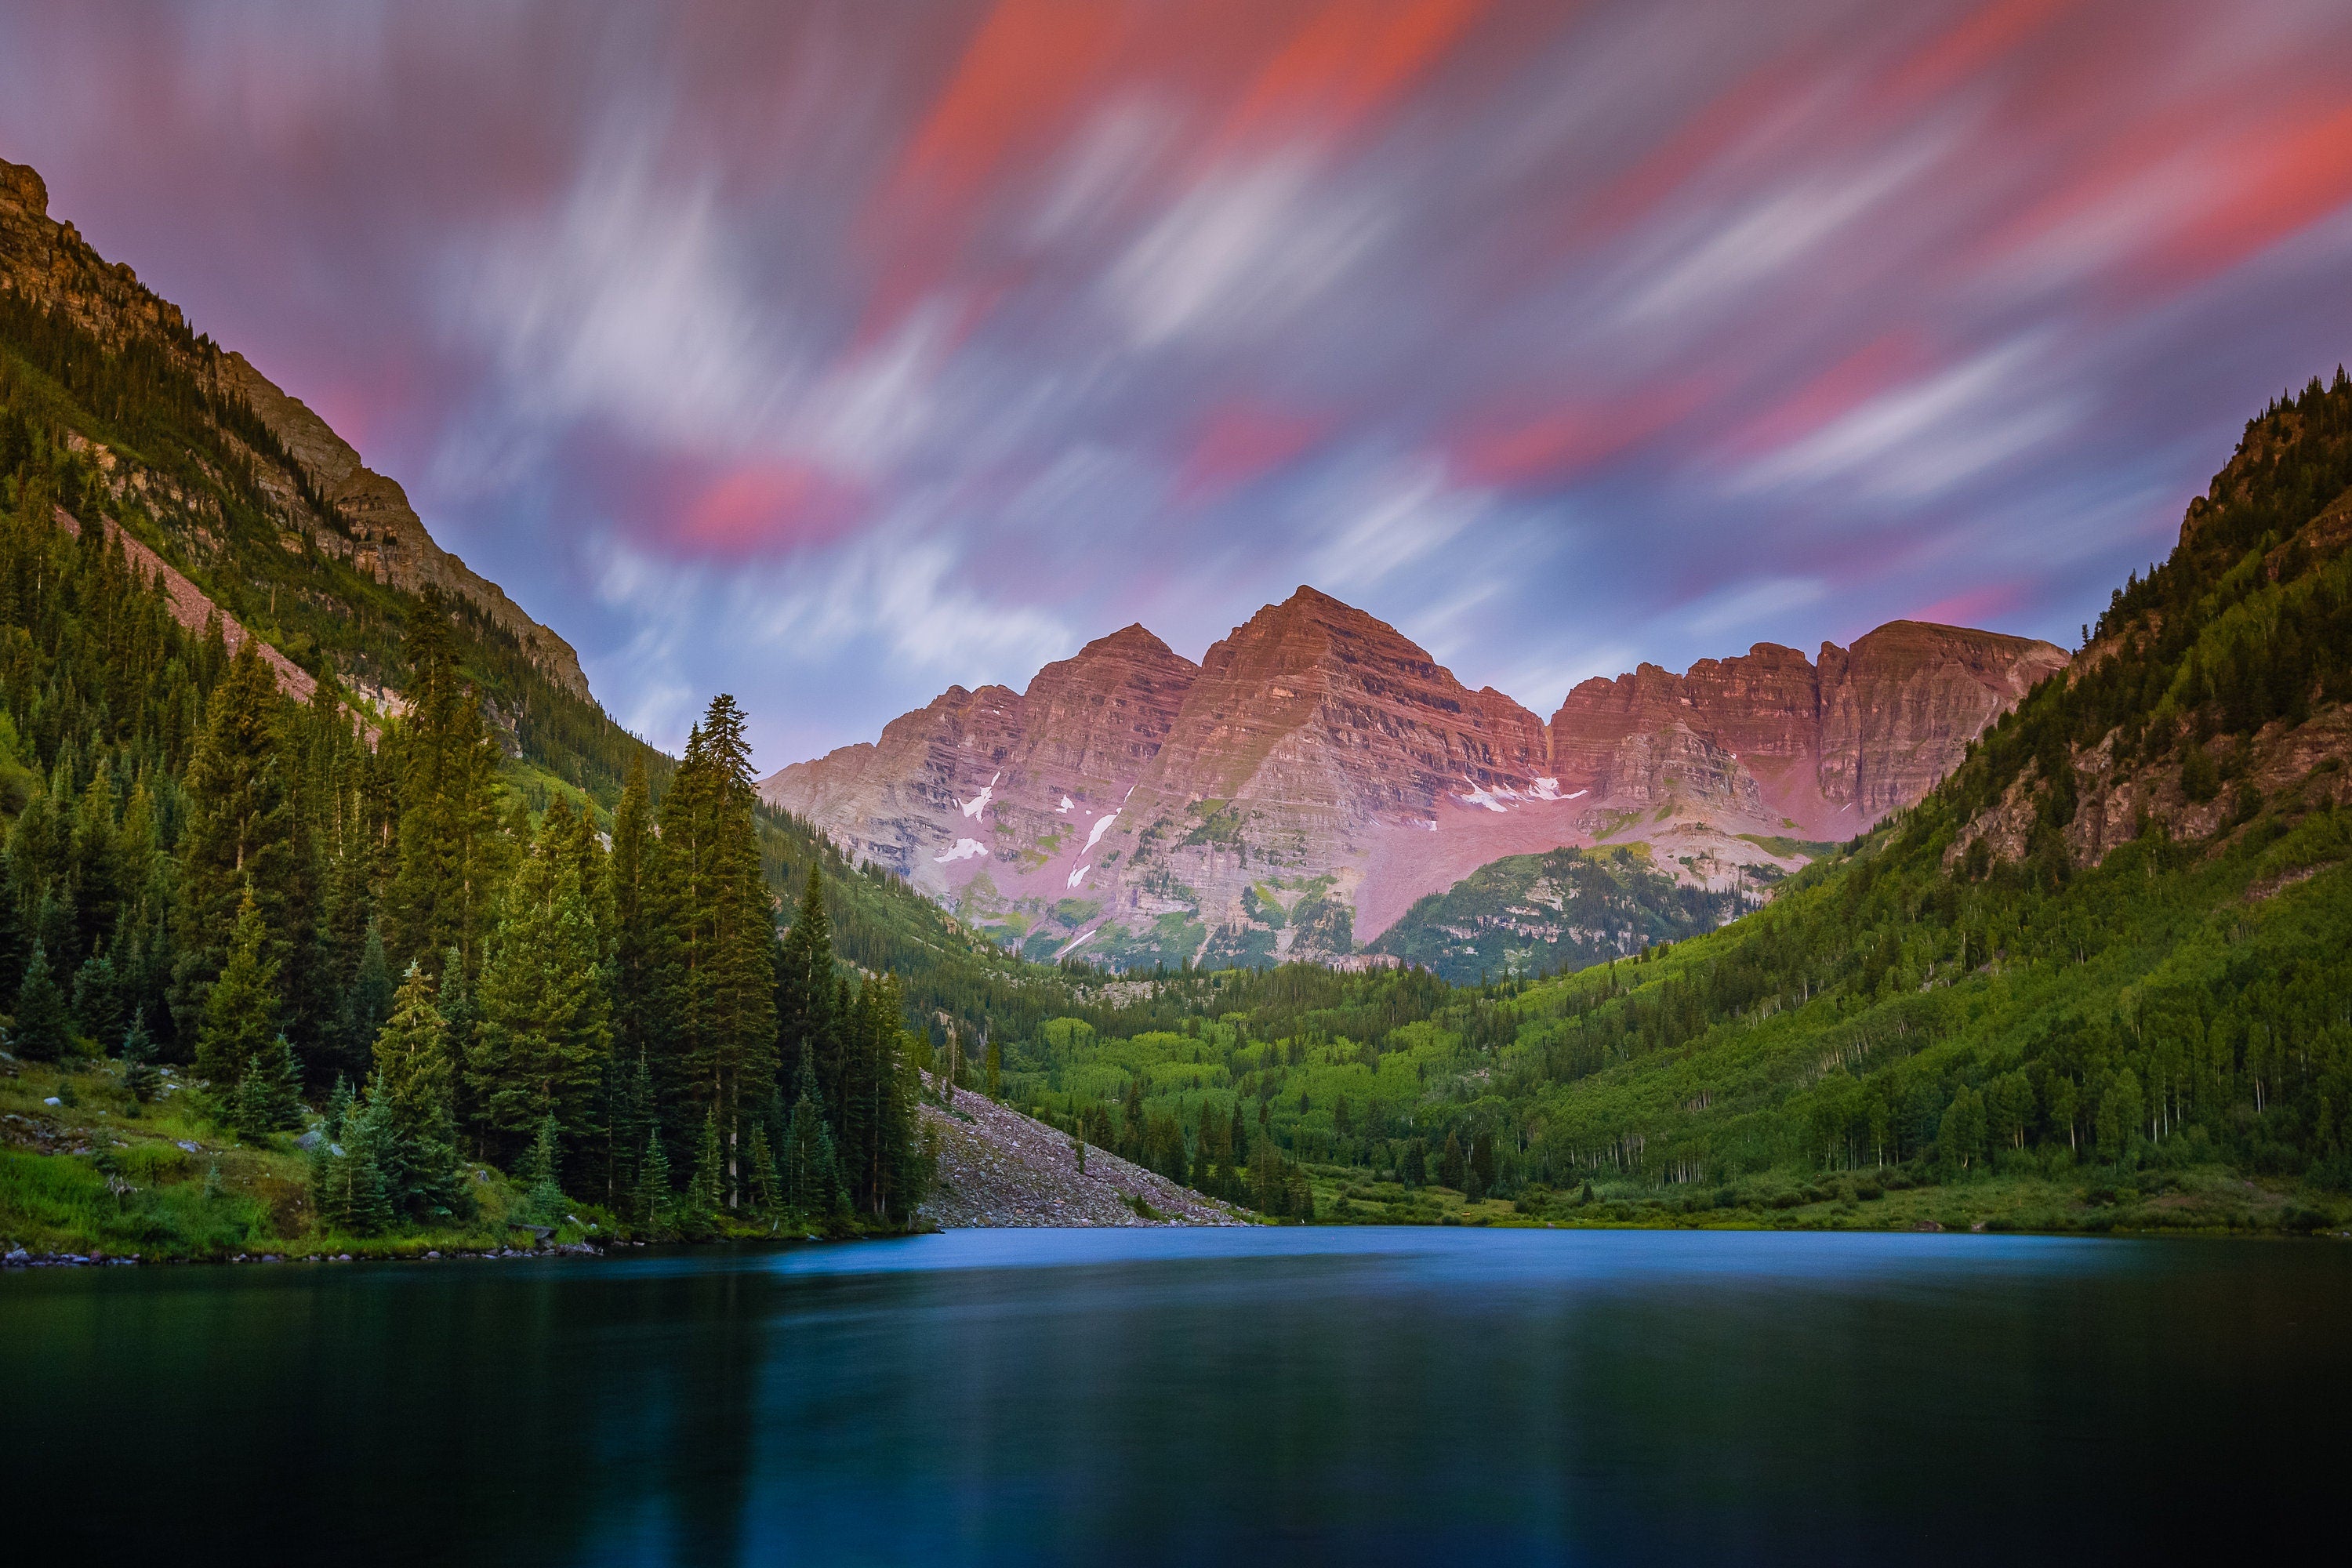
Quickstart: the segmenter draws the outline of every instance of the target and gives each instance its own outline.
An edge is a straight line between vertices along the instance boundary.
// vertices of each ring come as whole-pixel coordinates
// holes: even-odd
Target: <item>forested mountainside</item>
[[[198,642],[215,610],[232,651],[250,628],[289,696],[342,709],[375,729],[402,708],[416,676],[406,634],[436,591],[460,674],[481,692],[505,790],[536,816],[562,795],[608,830],[630,769],[642,763],[657,805],[676,763],[614,724],[594,702],[568,646],[435,543],[394,482],[369,471],[325,423],[222,347],[46,212],[46,190],[33,170],[0,161],[0,464],[12,489],[11,517],[58,516],[69,533],[86,518],[103,519],[148,577],[160,566],[185,580],[170,610]],[[786,814],[759,808],[762,859],[777,890],[794,899],[813,865],[825,870],[827,904],[845,959],[868,970],[918,971],[916,1010],[1027,1014],[1019,1000],[1038,979],[886,876],[863,872]],[[53,696],[28,690],[0,811],[21,812],[37,773],[46,780],[89,690],[73,666]],[[218,672],[191,667],[188,688],[158,699],[177,716],[175,749],[156,763],[152,794],[181,773]]]
[[[1022,969],[885,877],[853,868],[798,825],[754,801],[733,702],[716,699],[680,763],[656,752],[601,712],[564,644],[433,543],[392,482],[366,472],[334,434],[41,212],[37,179],[8,164],[0,177],[0,1006],[6,1025],[5,1128],[0,1236],[124,1234],[161,1249],[208,1250],[255,1238],[435,1232],[505,1213],[503,1167],[540,1214],[566,1199],[639,1229],[777,1221],[904,1225],[924,1178],[912,1107],[920,1040],[904,1017],[1019,991]],[[137,1118],[151,1182],[116,1171],[98,1117]],[[331,1152],[310,1171],[282,1142],[322,1111]],[[819,872],[824,891],[780,944],[776,891],[800,892]],[[73,1147],[100,1163],[67,1167],[49,1156]],[[923,971],[911,999],[887,971]]]
[[[2265,410],[2188,518],[2169,560],[2118,590],[2084,657],[2036,687],[1924,801],[1790,879],[1769,904],[1719,931],[1564,976],[1463,992],[1413,972],[1346,975],[1293,966],[1264,974],[1190,977],[1150,988],[1150,1007],[1054,1023],[998,1047],[1004,1091],[1144,1161],[1297,1208],[1314,1188],[1325,1215],[1535,1217],[2032,1226],[2307,1226],[2343,1216],[2352,1173],[2345,1121],[2352,1097],[2352,388],[2341,372]]]
[[[1580,969],[1710,931],[1761,904],[1783,874],[1769,863],[1736,868],[1728,886],[1717,890],[1703,881],[1681,880],[1656,864],[1649,843],[1566,847],[1545,854],[1509,857],[1482,868],[1446,891],[1419,899],[1399,921],[1369,945],[1367,952],[1425,968],[1457,985]],[[1834,846],[1805,845],[1809,858]]]

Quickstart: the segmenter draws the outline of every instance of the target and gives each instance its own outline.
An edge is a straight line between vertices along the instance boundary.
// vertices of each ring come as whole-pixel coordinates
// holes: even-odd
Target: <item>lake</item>
[[[2330,1242],[2075,1240],[2016,1237],[1297,1228],[961,1232],[883,1244],[625,1253],[607,1259],[37,1271],[0,1276],[0,1452],[11,1552],[80,1551],[85,1560],[662,1563],[922,1562],[1327,1563],[2089,1560],[2176,1552],[2200,1531],[2225,1528],[2241,1553],[2302,1533],[2338,1482],[2352,1383],[2352,1249]]]

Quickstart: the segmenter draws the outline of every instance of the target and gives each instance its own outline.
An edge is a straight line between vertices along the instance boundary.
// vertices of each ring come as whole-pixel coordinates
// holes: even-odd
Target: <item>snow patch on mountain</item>
[[[989,784],[970,802],[959,801],[960,809],[964,816],[977,820],[992,798],[994,785],[1002,776],[1001,772],[992,776]]]

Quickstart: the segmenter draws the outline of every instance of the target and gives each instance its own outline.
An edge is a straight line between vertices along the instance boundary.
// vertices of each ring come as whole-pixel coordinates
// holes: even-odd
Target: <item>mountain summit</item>
[[[1848,837],[1927,793],[1983,730],[2067,658],[2051,644],[1960,628],[1896,621],[1818,659],[1770,644],[1675,675],[1654,666],[1579,685],[1548,723],[1500,691],[1467,689],[1423,648],[1370,614],[1306,585],[1213,644],[1197,668],[1135,625],[1041,670],[1026,689],[957,688],[887,726],[881,739],[782,769],[761,785],[766,799],[812,822],[851,856],[888,867],[1033,958],[1082,955],[1123,966],[1348,957],[1415,903],[1498,858],[1573,846],[1637,846],[1685,884],[1718,891],[1748,888],[1802,865],[1810,840]]]

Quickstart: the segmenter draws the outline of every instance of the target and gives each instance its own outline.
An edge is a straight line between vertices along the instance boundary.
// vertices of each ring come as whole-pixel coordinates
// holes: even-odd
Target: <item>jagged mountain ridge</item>
[[[2051,645],[1980,631],[1898,621],[1813,659],[1773,644],[1675,676],[1654,666],[1578,686],[1549,723],[1494,689],[1473,691],[1391,626],[1304,586],[1213,646],[1196,668],[1140,626],[1127,627],[1044,669],[1027,690],[957,689],[886,727],[881,739],[782,769],[761,784],[767,799],[813,823],[852,856],[890,868],[1034,958],[1082,954],[1118,964],[1348,957],[1421,900],[1498,858],[1578,845],[1643,843],[1685,884],[1723,892],[1803,864],[1802,840],[1846,837],[1920,795],[1961,759],[1969,742],[2067,657]]]
[[[466,603],[513,638],[544,678],[574,698],[592,700],[575,652],[564,639],[527,615],[503,591],[437,544],[395,481],[365,468],[357,452],[301,402],[284,393],[243,357],[193,333],[181,310],[143,287],[129,264],[107,262],[69,223],[48,217],[47,184],[31,167],[0,159],[0,289],[33,306],[56,311],[115,351],[134,343],[155,350],[223,401],[242,402],[277,441],[299,477],[265,458],[254,464],[254,481],[272,498],[282,526],[321,552],[407,594],[432,587]]]

